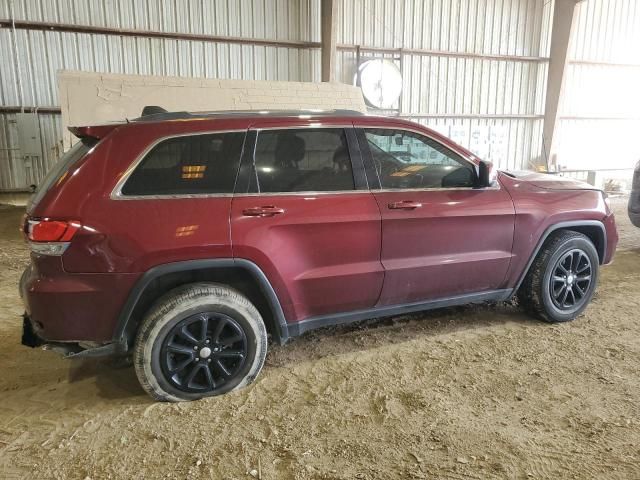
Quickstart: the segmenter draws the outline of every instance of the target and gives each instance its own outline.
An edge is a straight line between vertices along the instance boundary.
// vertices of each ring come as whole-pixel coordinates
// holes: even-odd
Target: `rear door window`
[[[205,194],[220,194],[233,193],[236,177],[238,171],[245,132],[228,132],[222,133],[181,136],[167,139],[154,146],[136,168],[122,188],[121,193],[126,196]]]
[[[258,132],[255,154],[255,164],[260,192],[291,192],[342,191],[354,189],[354,179],[345,130],[340,128],[312,128],[304,129],[263,130]]]

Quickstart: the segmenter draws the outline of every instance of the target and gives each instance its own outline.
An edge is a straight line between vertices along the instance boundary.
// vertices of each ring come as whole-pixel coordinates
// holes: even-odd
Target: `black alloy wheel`
[[[191,315],[177,323],[168,333],[162,343],[160,354],[161,369],[167,381],[178,390],[189,393],[204,393],[209,394],[216,391],[232,380],[245,364],[248,351],[248,342],[244,331],[237,321],[228,315],[217,312],[205,312]]]
[[[589,292],[592,279],[592,266],[588,255],[582,249],[573,249],[568,251],[558,259],[553,269],[549,284],[551,298],[555,306],[561,310],[572,310],[581,306],[587,298],[587,293]]]

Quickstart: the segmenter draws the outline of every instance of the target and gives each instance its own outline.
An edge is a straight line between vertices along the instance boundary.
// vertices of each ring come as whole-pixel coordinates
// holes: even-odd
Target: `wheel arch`
[[[243,259],[223,259],[212,259],[192,260],[158,265],[145,272],[135,285],[120,312],[112,340],[122,345],[128,350],[132,345],[143,316],[160,296],[181,285],[198,282],[212,282],[224,284],[236,289],[249,298],[260,312],[268,332],[281,344],[287,342],[289,335],[286,321],[278,298],[270,282],[262,270],[253,262]]]
[[[605,257],[607,244],[606,236],[606,232],[603,222],[596,220],[581,220],[579,221],[572,221],[560,222],[549,226],[541,236],[515,286],[513,292],[517,292],[530,269],[541,248],[552,233],[563,230],[573,231],[584,234],[591,240],[595,247],[598,254],[599,264],[602,265]]]

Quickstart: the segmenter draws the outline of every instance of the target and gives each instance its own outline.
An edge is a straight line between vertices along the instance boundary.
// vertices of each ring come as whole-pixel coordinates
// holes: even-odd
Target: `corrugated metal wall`
[[[355,45],[361,46],[361,57],[384,56],[397,58],[404,78],[404,89],[397,113],[438,129],[503,167],[522,168],[542,153],[542,120],[551,16],[554,1],[526,0],[342,0],[340,8],[338,71],[340,81],[352,83],[357,64]],[[272,80],[320,81],[320,51],[316,48],[240,45],[232,43],[133,37],[99,34],[0,29],[0,100],[4,106],[29,105],[44,107],[58,105],[55,75],[58,68],[118,73]],[[0,18],[158,31],[312,42],[320,41],[320,0],[116,0],[107,2],[103,0],[7,0],[0,3]],[[0,115],[0,189],[22,188],[36,181],[39,173],[55,160],[60,136],[59,116],[55,114],[40,115],[44,156],[42,164],[27,172],[17,150],[14,114]],[[401,49],[405,51],[371,51],[366,48]]]
[[[460,1],[438,0],[430,1],[356,0],[342,3],[342,18],[352,19],[341,24],[338,42],[372,47],[404,49],[395,53],[361,50],[361,59],[382,56],[396,58],[403,75],[404,83],[399,108],[400,114],[437,129],[504,168],[523,168],[542,153],[542,123],[551,19],[554,3],[535,0],[468,0]],[[340,81],[352,82],[358,55],[353,51],[342,51],[339,56]],[[500,140],[504,145],[498,149],[493,140]]]
[[[275,80],[319,81],[319,70],[314,66],[319,60],[319,52],[305,49],[269,47],[153,38],[142,38],[76,33],[15,30],[15,43],[21,60],[22,98],[18,89],[14,62],[9,61],[0,63],[0,99],[7,105],[57,105],[56,70],[67,69],[130,74]],[[197,0],[121,0],[109,2],[102,0],[58,0],[47,2],[35,0],[8,0],[0,5],[0,18],[11,18],[10,6],[13,2],[13,19],[132,29],[267,39],[319,41],[319,14],[317,2],[293,0],[278,1],[220,0],[213,2]],[[0,45],[10,47],[12,34],[9,29],[0,30]]]
[[[22,190],[33,184],[38,184],[48,170],[59,157],[62,152],[62,135],[60,123],[60,114],[39,114],[38,119],[43,153],[43,157],[39,159],[32,159],[27,162],[21,157],[20,153],[16,123],[16,116],[12,114],[0,114],[0,191]]]
[[[63,69],[116,73],[218,78],[301,81],[320,81],[320,51],[316,49],[245,45],[155,38],[140,38],[98,34],[20,30],[0,29],[0,103],[6,106],[24,105],[46,107],[59,105],[55,71]],[[320,3],[316,0],[135,0],[55,0],[44,2],[37,0],[5,0],[0,3],[0,18],[170,32],[283,40],[320,41]],[[18,150],[15,114],[0,114],[0,190],[23,188],[39,180],[39,173],[54,163],[60,148],[60,116],[55,114],[39,116],[44,157],[42,164],[26,169]]]
[[[576,24],[571,40],[568,69],[559,110],[560,115],[557,136],[557,162],[561,168],[574,169],[630,169],[640,158],[640,144],[638,137],[640,126],[640,2],[636,0],[589,0],[578,5]]]

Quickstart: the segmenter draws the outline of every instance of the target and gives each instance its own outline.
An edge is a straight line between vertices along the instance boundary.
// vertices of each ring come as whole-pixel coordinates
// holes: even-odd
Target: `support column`
[[[321,0],[321,82],[328,82],[336,81],[336,53],[338,16],[336,0]]]
[[[554,168],[555,162],[553,156],[555,152],[554,143],[559,103],[561,96],[568,56],[568,49],[576,13],[576,4],[583,0],[555,0],[551,35],[550,56],[548,71],[544,118],[543,136],[544,142],[544,156],[540,160],[540,166]]]

